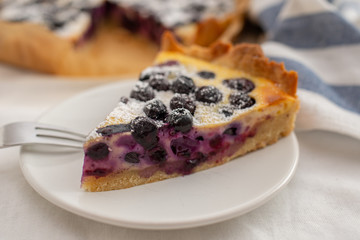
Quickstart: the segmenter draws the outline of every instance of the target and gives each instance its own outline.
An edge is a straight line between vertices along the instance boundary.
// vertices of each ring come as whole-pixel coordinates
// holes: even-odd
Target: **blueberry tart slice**
[[[297,83],[297,74],[292,71],[286,71],[283,64],[271,62],[264,56],[259,46],[250,44],[231,45],[219,42],[209,48],[196,46],[186,47],[180,45],[170,33],[165,33],[162,42],[162,50],[158,55],[153,66],[144,69],[129,96],[122,97],[115,109],[90,133],[84,146],[85,153],[81,186],[85,191],[105,191],[126,188],[194,173],[223,164],[239,156],[274,143],[280,138],[289,134],[293,129],[299,102],[296,95]]]

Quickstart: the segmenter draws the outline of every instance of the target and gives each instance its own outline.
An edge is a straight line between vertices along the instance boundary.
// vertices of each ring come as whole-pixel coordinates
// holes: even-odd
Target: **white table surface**
[[[208,226],[190,229],[161,231],[137,230],[112,226],[86,219],[66,211],[50,203],[35,192],[26,181],[21,172],[19,165],[19,147],[0,149],[0,240],[25,239],[59,239],[63,240],[82,239],[175,239],[285,239],[360,239],[360,140],[333,133],[317,131],[296,133],[300,144],[300,158],[297,172],[292,180],[285,189],[264,205],[249,213],[228,221]],[[8,67],[0,66],[0,125],[15,121],[34,120],[43,112],[66,99],[90,88],[105,84],[110,81],[88,80],[72,80],[44,76]]]

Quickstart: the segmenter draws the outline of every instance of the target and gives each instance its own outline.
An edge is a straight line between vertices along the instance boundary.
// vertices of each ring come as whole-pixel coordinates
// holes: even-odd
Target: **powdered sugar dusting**
[[[75,17],[73,21],[70,22],[63,27],[55,31],[55,32],[59,37],[68,38],[74,37],[76,38],[80,38],[83,34],[87,30],[91,23],[90,15],[86,13],[80,13]]]
[[[183,25],[192,23],[196,21],[215,16],[220,17],[228,13],[233,11],[235,7],[235,0],[182,0],[178,1],[162,0],[153,0],[149,1],[137,0],[110,0],[108,1],[116,3],[121,6],[135,9],[143,15],[145,16],[152,15],[166,27],[171,28]]]
[[[178,64],[173,64],[175,65],[165,66],[167,65],[163,66],[157,65],[148,67],[142,71],[141,76],[153,74],[151,73],[157,73],[164,74],[170,81],[174,79],[178,76],[180,75],[184,75],[189,76],[190,73],[191,75],[191,72],[187,70],[187,69],[184,65]]]
[[[0,19],[5,21],[14,22],[27,22],[39,24],[44,26],[51,30],[60,37],[69,37],[80,36],[91,24],[83,19],[90,18],[90,10],[98,7],[105,3],[105,0],[76,0],[78,1],[64,0],[41,1],[35,0],[2,0],[0,3]],[[233,11],[235,7],[235,0],[183,0],[179,1],[161,0],[153,0],[149,1],[139,0],[106,0],[112,2],[124,7],[133,8],[141,14],[145,16],[152,16],[167,28],[172,29],[178,26],[189,24],[207,18],[214,17],[221,17]]]
[[[106,1],[104,0],[79,0],[75,1],[67,0],[41,1],[31,0],[7,0],[3,1],[0,1],[0,19],[5,21],[14,22],[26,22],[35,23],[46,27],[60,37],[67,38],[77,38],[83,35],[89,27],[91,23],[90,18],[90,10],[100,6]]]
[[[158,65],[146,68],[141,75],[163,72],[171,83],[178,75],[185,75],[191,77],[194,81],[196,86],[199,87],[206,85],[211,85],[219,89],[222,95],[222,100],[215,104],[209,104],[196,101],[196,109],[193,118],[193,126],[202,126],[212,124],[218,124],[228,122],[238,115],[250,110],[252,107],[245,109],[233,109],[233,115],[227,116],[220,111],[222,107],[229,106],[228,96],[236,90],[231,89],[221,84],[221,79],[217,81],[215,80],[205,80],[197,76],[198,69],[195,66],[191,65],[176,64],[171,66],[160,66]],[[170,90],[168,91],[158,91],[154,90],[155,98],[145,102],[130,98],[127,103],[119,102],[115,108],[107,117],[103,122],[99,124],[98,128],[121,123],[124,124],[130,123],[133,119],[139,116],[145,116],[143,109],[146,104],[155,100],[159,100],[163,102],[167,108],[168,112],[171,112],[170,105],[170,100],[174,97],[175,93]],[[149,85],[147,82],[138,81],[133,88],[145,87]],[[90,134],[89,139],[99,137],[95,130]],[[162,121],[156,121],[157,126],[160,127],[164,124]],[[195,99],[194,93],[190,93],[188,97]]]

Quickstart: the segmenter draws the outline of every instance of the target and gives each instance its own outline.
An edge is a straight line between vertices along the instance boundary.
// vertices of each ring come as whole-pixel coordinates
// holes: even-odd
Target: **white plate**
[[[74,152],[41,146],[36,147],[23,147],[21,151],[21,168],[27,180],[34,189],[45,198],[56,205],[76,214],[98,221],[120,226],[144,229],[175,229],[200,226],[222,221],[241,215],[262,205],[272,197],[289,182],[295,171],[298,159],[298,145],[295,135],[293,134],[268,147],[241,157],[224,165],[194,174],[123,190],[94,193],[85,192],[80,189],[80,181],[82,170],[83,152],[78,150]],[[100,122],[115,105],[121,96],[127,96],[134,82],[119,82],[93,89],[68,100],[48,112],[40,118],[41,122],[63,125],[84,132],[88,132]]]

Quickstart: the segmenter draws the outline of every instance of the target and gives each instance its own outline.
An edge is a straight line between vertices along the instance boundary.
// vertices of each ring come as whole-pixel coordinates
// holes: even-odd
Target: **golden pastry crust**
[[[54,74],[61,64],[60,59],[63,59],[68,52],[72,50],[72,45],[69,41],[65,41],[57,37],[51,32],[44,27],[36,24],[26,23],[17,23],[1,22],[0,20],[0,60],[6,63],[15,65],[20,67],[42,72]]]
[[[183,26],[179,27],[174,31],[176,35],[180,37],[180,38],[184,44],[190,46],[190,45],[209,46],[213,43],[217,41],[228,42],[232,42],[235,36],[242,30],[244,23],[244,17],[249,5],[249,0],[235,0],[235,5],[236,7],[233,12],[228,14],[222,18],[208,18],[204,20],[194,24],[190,24]]]
[[[255,77],[262,77],[270,80],[276,83],[279,88],[291,96],[295,96],[297,87],[297,73],[294,71],[287,71],[282,63],[273,62],[266,58],[260,46],[256,44],[242,43],[244,44],[238,44],[234,46],[230,43],[218,42],[214,43],[208,48],[201,47],[196,45],[190,46],[185,46],[178,43],[173,35],[169,32],[165,32],[162,41],[162,51],[178,52],[186,55],[208,61],[215,64],[243,71]]]
[[[141,70],[153,62],[153,59],[156,55],[158,48],[155,44],[139,36],[134,36],[128,32],[122,29],[113,27],[106,24],[101,25],[95,37],[90,41],[81,46],[75,47],[73,42],[58,37],[44,27],[39,25],[26,23],[12,23],[0,21],[0,61],[20,67],[49,74],[78,77],[90,76],[94,77],[99,76],[133,76]]]
[[[0,61],[9,64],[24,68],[49,74],[80,77],[89,76],[136,76],[140,70],[151,64],[156,55],[158,48],[154,43],[140,36],[131,34],[124,29],[120,29],[116,26],[110,26],[106,24],[101,25],[92,39],[81,46],[75,47],[75,39],[64,39],[57,36],[43,26],[29,23],[15,23],[0,21]],[[241,30],[243,23],[243,17],[248,5],[248,0],[236,0],[237,4],[237,10],[221,19],[214,18],[205,20],[196,24],[192,24],[178,28],[175,31],[186,44],[198,44],[204,46],[208,45],[219,39],[229,42]]]

